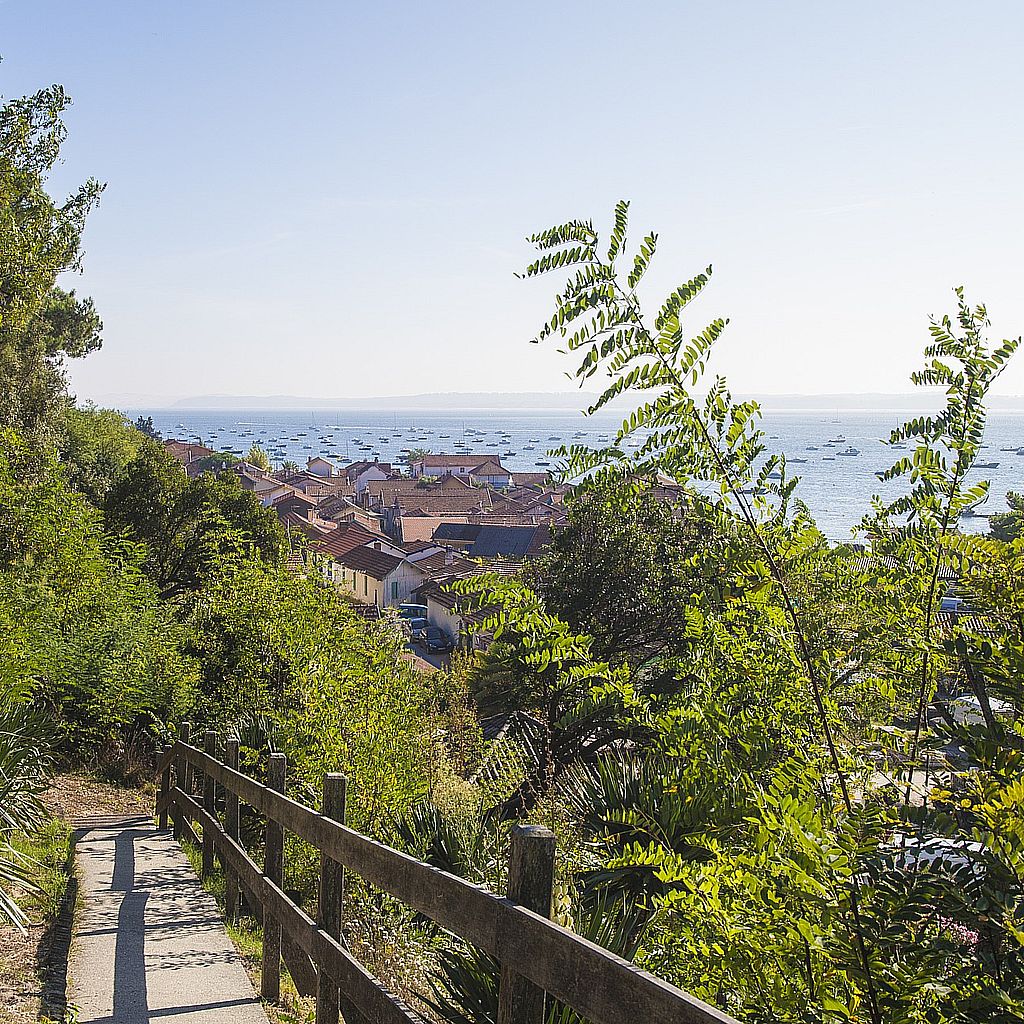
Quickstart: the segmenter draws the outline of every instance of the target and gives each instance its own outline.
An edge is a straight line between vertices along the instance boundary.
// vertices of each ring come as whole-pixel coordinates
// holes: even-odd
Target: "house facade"
[[[493,456],[486,453],[473,453],[464,455],[438,454],[426,454],[412,463],[411,470],[414,477],[428,476],[433,477],[441,477],[452,475],[468,479],[474,469],[489,461],[494,461]]]
[[[415,565],[406,559],[369,546],[355,548],[336,559],[338,571],[334,578],[340,589],[361,603],[381,607],[395,607],[410,600],[413,591],[423,583],[424,575]]]
[[[490,459],[480,464],[470,471],[469,477],[470,481],[476,484],[482,484],[501,489],[511,487],[513,478],[510,472],[495,459]]]
[[[335,476],[336,470],[334,464],[322,457],[317,456],[307,459],[307,471],[316,476],[324,478],[330,478]]]

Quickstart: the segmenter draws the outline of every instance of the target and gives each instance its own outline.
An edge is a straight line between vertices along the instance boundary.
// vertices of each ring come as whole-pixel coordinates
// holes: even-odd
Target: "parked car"
[[[424,642],[425,649],[432,653],[449,653],[452,649],[452,645],[450,640],[443,630],[435,626],[427,626]]]
[[[416,619],[426,619],[428,610],[426,605],[407,602],[399,605],[398,610],[399,616],[403,619],[409,620]]]

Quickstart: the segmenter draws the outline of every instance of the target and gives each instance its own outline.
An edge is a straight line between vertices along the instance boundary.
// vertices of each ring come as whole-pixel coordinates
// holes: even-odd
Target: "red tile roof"
[[[362,573],[378,581],[382,581],[401,564],[404,560],[368,546],[360,546],[352,549],[338,558],[339,564]]]
[[[476,476],[510,476],[510,472],[495,459],[488,459],[471,470],[471,475]]]
[[[359,524],[353,522],[340,526],[321,541],[315,545],[317,549],[339,559],[353,549],[367,544],[376,539],[376,535]]]
[[[166,450],[175,458],[186,465],[190,462],[217,454],[216,451],[201,444],[173,439],[166,439],[163,443]]]

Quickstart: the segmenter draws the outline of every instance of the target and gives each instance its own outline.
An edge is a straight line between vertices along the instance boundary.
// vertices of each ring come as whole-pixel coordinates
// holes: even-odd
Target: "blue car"
[[[435,626],[427,626],[424,644],[426,650],[432,653],[449,653],[452,649],[452,645],[447,635],[439,628]]]

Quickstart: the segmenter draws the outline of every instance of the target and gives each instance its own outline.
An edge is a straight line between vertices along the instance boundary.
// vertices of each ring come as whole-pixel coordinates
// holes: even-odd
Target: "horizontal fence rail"
[[[285,755],[273,754],[268,758],[266,785],[237,770],[237,740],[229,738],[224,746],[227,763],[217,758],[218,736],[206,733],[202,750],[190,744],[188,727],[160,759],[157,811],[162,829],[172,818],[175,838],[186,838],[201,850],[204,878],[218,859],[225,872],[228,918],[234,918],[240,892],[264,928],[261,995],[272,1001],[278,1000],[282,956],[302,994],[317,995],[317,1024],[337,1024],[339,1008],[347,1024],[407,1024],[423,1020],[386,989],[348,952],[341,935],[343,874],[350,871],[496,959],[501,966],[498,1024],[544,1024],[546,994],[559,999],[593,1024],[737,1024],[732,1017],[549,920],[554,851],[554,835],[537,825],[513,828],[508,897],[502,897],[358,833],[344,824],[345,779],[332,774],[325,782],[322,813],[286,796]],[[282,855],[285,830],[321,851],[320,907],[315,922],[283,890]],[[239,802],[251,807],[265,818],[265,864],[256,864],[239,840]],[[218,817],[217,787],[224,793],[225,822]],[[202,778],[201,804],[194,794],[196,778]]]

